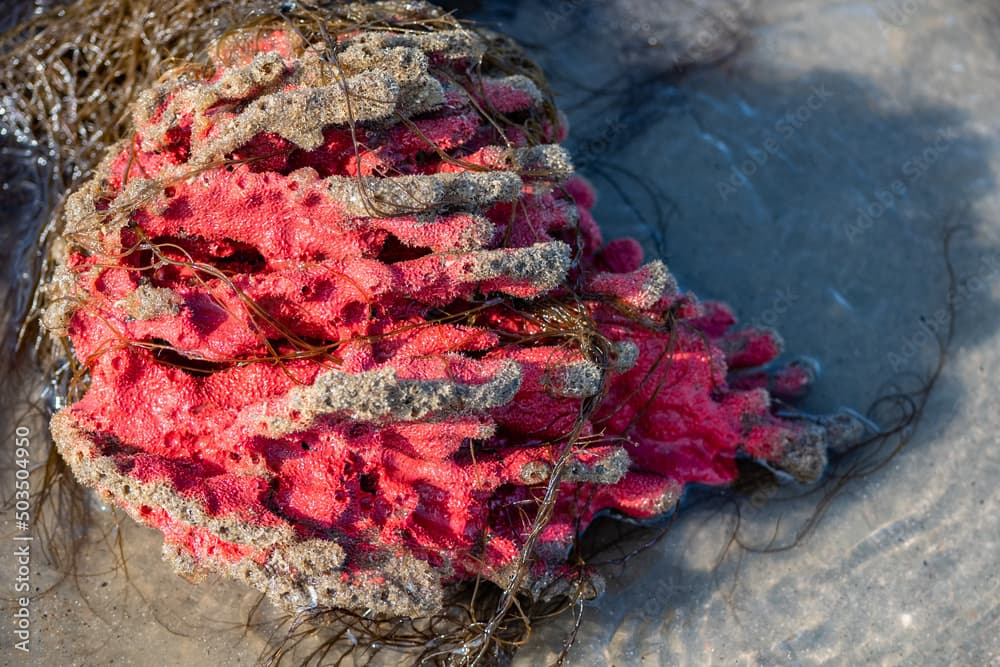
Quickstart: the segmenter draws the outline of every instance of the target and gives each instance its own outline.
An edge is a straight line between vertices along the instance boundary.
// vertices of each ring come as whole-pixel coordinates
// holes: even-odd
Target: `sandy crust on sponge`
[[[384,554],[350,571],[346,570],[344,549],[334,540],[299,539],[289,525],[255,526],[234,518],[209,515],[198,500],[182,497],[169,484],[140,482],[120,472],[113,458],[101,455],[98,443],[74,419],[65,408],[52,417],[51,430],[56,447],[80,482],[114,498],[138,523],[147,523],[140,510],[142,506],[163,508],[176,523],[204,528],[224,542],[251,546],[266,556],[259,562],[252,558],[230,561],[211,556],[195,558],[176,545],[164,542],[164,557],[180,575],[195,577],[216,573],[242,581],[266,594],[277,604],[293,612],[325,607],[367,610],[374,614],[389,616],[420,616],[440,610],[443,603],[442,572],[409,554]]]
[[[293,389],[288,395],[266,409],[264,414],[252,414],[249,419],[261,422],[270,438],[305,429],[316,419],[324,415],[347,414],[358,421],[411,421],[425,418],[480,413],[508,404],[514,397],[521,384],[521,369],[515,362],[509,362],[500,368],[488,382],[480,385],[472,385],[443,380],[398,380],[392,368],[355,374],[333,370],[320,375],[312,385]]]
[[[373,215],[384,216],[404,215],[416,212],[432,212],[443,208],[476,211],[480,211],[496,203],[515,201],[521,194],[523,184],[520,177],[513,172],[496,171],[492,172],[466,172],[380,178],[331,177],[325,180],[330,196],[342,206],[348,216],[361,218]]]
[[[277,605],[292,612],[325,609],[349,609],[385,617],[419,617],[441,611],[444,594],[439,577],[426,563],[406,554],[398,557],[389,557],[379,563],[377,571],[346,576],[341,566],[344,559],[343,549],[336,543],[324,540],[307,540],[274,549],[263,564],[250,559],[234,562],[211,557],[196,559],[175,545],[164,543],[163,557],[181,576],[198,579],[207,572],[217,573],[242,582],[264,593]]]
[[[181,496],[169,483],[145,483],[120,472],[113,458],[102,454],[99,443],[74,418],[69,409],[63,409],[52,417],[50,428],[55,443],[59,452],[67,462],[77,479],[84,485],[99,489],[124,501],[127,505],[137,507],[145,506],[162,508],[173,517],[189,524],[201,526],[223,541],[266,547],[292,540],[295,534],[288,525],[255,526],[234,518],[220,517],[209,514],[198,500]],[[137,512],[132,515],[138,522],[145,522]]]
[[[183,303],[183,297],[171,289],[154,287],[150,285],[141,285],[124,299],[115,304],[123,308],[135,320],[151,320],[165,315],[174,316],[179,315],[180,307]]]
[[[525,248],[478,251],[464,255],[472,261],[471,279],[482,281],[498,278],[507,278],[527,281],[539,288],[550,290],[560,285],[565,279],[572,261],[570,247],[560,240],[538,244]]]

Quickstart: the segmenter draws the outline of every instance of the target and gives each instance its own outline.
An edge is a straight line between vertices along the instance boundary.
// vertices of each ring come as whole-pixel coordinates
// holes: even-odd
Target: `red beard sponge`
[[[67,336],[89,382],[79,398],[52,417],[52,437],[77,478],[164,535],[165,557],[182,573],[219,572],[248,582],[288,609],[344,608],[391,616],[434,614],[450,588],[478,577],[506,586],[526,547],[532,563],[525,587],[553,580],[576,538],[599,513],[650,521],[672,511],[688,484],[726,485],[736,478],[738,457],[752,458],[807,482],[822,474],[828,444],[852,429],[845,420],[793,421],[775,416],[770,393],[800,396],[813,377],[805,365],[760,372],[782,349],[772,330],[737,328],[729,308],[682,293],[661,261],[643,262],[641,246],[628,238],[605,243],[590,213],[594,197],[559,144],[565,129],[540,81],[489,65],[499,38],[481,30],[357,29],[316,45],[276,27],[228,39],[211,52],[210,66],[170,71],[132,106],[134,131],[67,202],[58,269],[50,286],[44,324],[54,336]],[[558,495],[541,532],[529,541],[546,488],[556,473]]]

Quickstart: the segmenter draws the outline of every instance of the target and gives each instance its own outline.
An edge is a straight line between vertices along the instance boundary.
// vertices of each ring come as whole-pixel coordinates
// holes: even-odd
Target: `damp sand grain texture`
[[[774,325],[783,333],[789,354],[812,354],[824,369],[807,407],[827,413],[841,405],[864,407],[900,372],[925,372],[935,360],[920,318],[935,322],[948,294],[941,250],[943,229],[958,214],[971,231],[955,237],[952,256],[962,288],[951,357],[914,440],[887,468],[845,487],[810,540],[788,552],[731,558],[713,570],[729,524],[715,507],[683,513],[663,542],[610,577],[607,594],[587,609],[571,665],[1000,665],[1000,516],[1000,453],[995,379],[1000,371],[1000,150],[995,113],[1000,97],[1000,13],[984,1],[844,2],[760,0],[747,43],[733,57],[629,99],[629,91],[603,96],[584,89],[644,74],[655,77],[672,70],[669,33],[653,0],[617,0],[611,3],[565,2],[557,15],[541,20],[526,1],[482,12],[529,46],[552,77],[573,125],[570,146],[601,194],[596,216],[608,236],[635,235],[661,254],[688,289],[734,304],[743,322]],[[264,642],[259,633],[239,627],[257,596],[236,584],[214,581],[195,587],[177,578],[159,557],[160,535],[121,521],[131,580],[106,570],[112,562],[99,545],[85,551],[79,566],[85,601],[70,580],[33,603],[33,652],[28,663],[5,651],[0,664],[145,665],[153,654],[161,665],[253,665]],[[765,543],[779,515],[790,521],[811,508],[808,500],[744,511],[743,536]],[[543,628],[514,664],[542,664],[569,628],[569,617]],[[615,162],[641,173],[658,188],[668,224],[656,227],[643,187],[610,164]],[[644,220],[618,196],[608,176],[627,193]]]

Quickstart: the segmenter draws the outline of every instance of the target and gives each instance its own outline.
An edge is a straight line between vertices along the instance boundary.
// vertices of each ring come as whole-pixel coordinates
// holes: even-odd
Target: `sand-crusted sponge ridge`
[[[491,50],[512,47],[488,32],[424,21],[438,10],[413,2],[357,6],[373,19],[326,42],[276,21],[230,35],[208,54],[208,66],[171,70],[133,104],[134,136],[116,146],[66,206],[58,269],[47,291],[46,329],[68,339],[87,377],[74,401],[52,418],[53,439],[78,478],[163,534],[167,558],[183,573],[218,572],[245,580],[291,610],[338,607],[384,615],[425,615],[439,610],[449,587],[480,577],[506,585],[532,529],[545,488],[557,474],[559,493],[550,519],[532,544],[530,585],[557,575],[577,534],[603,511],[649,520],[671,510],[689,483],[727,485],[737,476],[736,458],[753,457],[807,481],[821,474],[830,437],[849,438],[850,424],[782,420],[773,413],[768,387],[790,398],[802,393],[812,377],[803,365],[755,373],[780,353],[780,339],[770,330],[736,329],[729,309],[682,293],[661,261],[645,263],[636,241],[604,241],[590,214],[594,196],[559,144],[565,129],[542,82],[524,57],[497,59]]]

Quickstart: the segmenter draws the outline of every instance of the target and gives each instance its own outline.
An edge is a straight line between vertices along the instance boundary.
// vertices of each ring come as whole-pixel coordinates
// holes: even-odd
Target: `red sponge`
[[[67,335],[90,376],[85,395],[53,417],[52,434],[77,476],[164,534],[167,555],[181,571],[217,571],[246,580],[291,609],[335,606],[395,615],[427,614],[440,608],[446,587],[480,576],[504,586],[522,550],[560,452],[570,447],[553,516],[534,546],[536,578],[558,571],[574,538],[600,513],[614,512],[645,521],[669,512],[689,484],[725,485],[735,479],[737,456],[755,457],[805,480],[819,476],[825,461],[823,430],[774,416],[764,373],[741,373],[738,386],[728,383],[729,371],[768,364],[781,352],[774,332],[736,329],[730,310],[681,293],[662,262],[642,263],[642,249],[631,239],[604,244],[590,213],[594,195],[556,142],[565,133],[538,81],[483,65],[490,39],[472,30],[388,32],[370,29],[342,35],[334,46],[308,44],[280,30],[258,31],[212,51],[213,74],[200,78],[185,70],[167,75],[135,103],[133,137],[113,149],[94,177],[68,202],[64,240],[67,251],[51,290],[45,323],[54,335]],[[799,394],[811,377],[786,371],[772,385]]]

